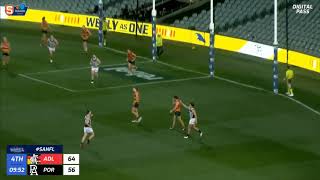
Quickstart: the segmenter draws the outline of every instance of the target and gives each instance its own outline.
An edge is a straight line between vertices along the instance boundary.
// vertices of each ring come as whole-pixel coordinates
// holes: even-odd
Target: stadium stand
[[[226,0],[218,2],[215,8],[215,29],[216,33],[240,38],[271,45],[273,44],[273,0],[248,0],[244,1],[238,0]],[[292,8],[292,4],[312,4],[314,8],[312,11],[319,12],[320,0],[310,0],[306,1],[300,0],[288,0],[288,24],[289,28],[288,35],[289,43],[288,41],[289,49],[305,52],[313,55],[320,56],[320,36],[319,32],[320,18],[320,13],[311,13],[307,15],[296,14]],[[149,20],[152,2],[148,0],[139,0],[139,8],[138,15],[136,14],[137,0],[103,0],[104,5],[104,15],[108,17],[119,17],[132,20],[137,18],[141,21]],[[31,8],[67,12],[90,14],[97,14],[97,0],[24,0],[23,2]],[[175,20],[172,25],[178,27],[194,29],[202,31],[208,31],[208,27],[210,19],[210,11],[206,8],[189,16],[185,16],[179,20]],[[280,47],[286,47],[286,15],[285,6],[286,0],[278,0],[279,11],[278,22],[278,38]],[[16,0],[1,0],[0,5],[4,5],[10,3],[19,3],[22,1]],[[169,0],[156,0],[159,7],[163,4],[169,3]],[[158,14],[160,15],[161,10],[158,10]]]
[[[43,0],[24,0],[23,2],[29,7],[35,9],[43,9],[55,11],[70,12],[74,13],[91,14],[96,14],[98,9],[97,4],[98,6],[98,0]],[[123,11],[126,7],[130,10],[134,10],[136,7],[136,0],[103,0],[104,15],[108,17],[119,17]],[[0,5],[11,4],[18,4],[22,1],[9,0],[1,0]],[[152,1],[146,0],[139,0],[139,7],[151,6]],[[157,0],[158,2],[163,0]]]
[[[273,1],[247,0],[247,1],[233,0],[227,0],[223,3],[218,3],[215,9],[215,21],[216,25],[215,29],[217,33],[240,38],[271,45],[273,44]],[[316,0],[301,1],[297,0],[288,0],[288,24],[289,28],[288,35],[289,43],[288,41],[289,49],[295,50],[318,56],[320,56],[320,34],[319,30],[320,20],[320,14],[314,12],[319,12],[320,1]],[[208,27],[210,19],[210,10],[203,10],[199,13],[194,13],[189,17],[185,16],[181,20],[177,20],[171,25],[184,28],[191,28],[195,27],[196,30],[204,31],[208,31]],[[286,0],[279,0],[278,3],[279,8],[278,23],[278,31],[279,47],[286,47],[286,15],[285,6]],[[292,5],[297,3],[302,4],[312,4],[315,9],[313,9],[314,13],[307,14],[296,14],[295,10],[292,9]],[[244,11],[247,9],[251,9],[251,11]]]

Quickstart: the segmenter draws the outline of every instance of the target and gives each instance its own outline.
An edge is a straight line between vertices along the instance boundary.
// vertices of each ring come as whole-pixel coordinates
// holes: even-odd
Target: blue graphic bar
[[[63,145],[8,145],[7,148],[7,154],[35,154],[48,153],[52,154],[53,153],[62,154],[63,152]]]
[[[27,174],[27,154],[7,154],[7,175],[10,176],[26,176]]]

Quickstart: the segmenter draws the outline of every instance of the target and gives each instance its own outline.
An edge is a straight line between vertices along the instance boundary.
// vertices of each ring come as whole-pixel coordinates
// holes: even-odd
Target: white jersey
[[[195,114],[192,112],[196,110],[193,108],[189,108],[189,113],[190,119],[192,119],[196,118]]]
[[[86,114],[84,118],[85,120],[85,127],[92,127],[92,123],[91,114],[87,114],[87,116]]]
[[[47,44],[48,42],[48,47],[51,48],[55,48],[57,45],[57,41],[54,37],[53,39],[49,38]]]
[[[100,62],[97,58],[95,59],[91,58],[90,64],[92,68],[98,68],[100,64]]]

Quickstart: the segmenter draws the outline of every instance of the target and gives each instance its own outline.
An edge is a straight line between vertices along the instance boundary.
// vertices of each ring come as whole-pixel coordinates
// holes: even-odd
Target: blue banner
[[[63,152],[63,145],[8,145],[7,148],[7,154],[35,154],[50,153],[55,153],[62,154]]]

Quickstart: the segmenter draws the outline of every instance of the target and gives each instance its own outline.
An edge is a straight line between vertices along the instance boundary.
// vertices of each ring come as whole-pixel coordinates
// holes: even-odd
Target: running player
[[[97,58],[95,54],[93,54],[91,60],[90,59],[91,71],[91,83],[94,84],[94,79],[97,78],[98,78],[99,66],[101,63],[101,61]]]
[[[197,133],[198,131],[201,138],[203,134],[202,132],[197,126],[197,114],[195,108],[195,106],[193,102],[190,102],[189,106],[185,105],[182,101],[181,103],[187,110],[188,108],[190,118],[187,132],[186,136],[184,136],[184,138],[188,138],[190,137],[191,129],[193,129],[197,131]]]
[[[182,127],[183,132],[185,129],[185,125],[181,117],[181,101],[179,97],[178,96],[174,96],[173,101],[173,105],[174,105],[172,109],[170,110],[170,114],[174,113],[173,118],[172,126],[170,128],[171,130],[175,128],[175,127],[176,120],[177,118],[180,123]]]
[[[11,49],[10,44],[6,37],[3,37],[3,39],[0,46],[1,47],[2,55],[2,64],[4,68],[7,68],[8,62],[9,64],[10,57],[10,53]]]
[[[52,35],[51,34],[49,40],[48,38],[47,44],[49,52],[50,63],[53,63],[53,54],[55,51],[55,50],[59,43],[58,42],[54,36]]]
[[[137,110],[139,110],[140,98],[140,94],[138,88],[134,87],[132,90],[133,94],[133,100],[132,107],[131,111],[133,115],[134,115],[136,119],[134,120],[131,121],[133,122],[140,123],[142,119],[142,116],[139,115],[139,111]]]
[[[132,76],[135,70],[137,69],[135,61],[136,59],[136,54],[130,50],[128,48],[127,52],[127,56],[128,68],[128,74],[126,75],[131,76]]]
[[[291,69],[289,65],[288,65],[286,73],[286,78],[285,76],[284,81],[286,81],[287,85],[287,92],[286,94],[291,97],[295,96],[294,95],[293,93],[292,82],[294,77],[294,73],[292,69]]]
[[[91,33],[83,24],[81,32],[81,36],[83,43],[83,48],[85,53],[88,53],[88,43],[87,45],[88,40],[91,35]]]
[[[92,119],[93,115],[91,111],[89,110],[88,109],[84,118],[85,122],[84,127],[84,134],[81,141],[80,147],[83,148],[84,146],[85,141],[88,145],[92,139],[93,139],[95,135],[92,127]]]
[[[47,43],[47,36],[49,28],[48,22],[46,21],[45,17],[42,17],[41,28],[42,34],[40,46],[45,46]]]

